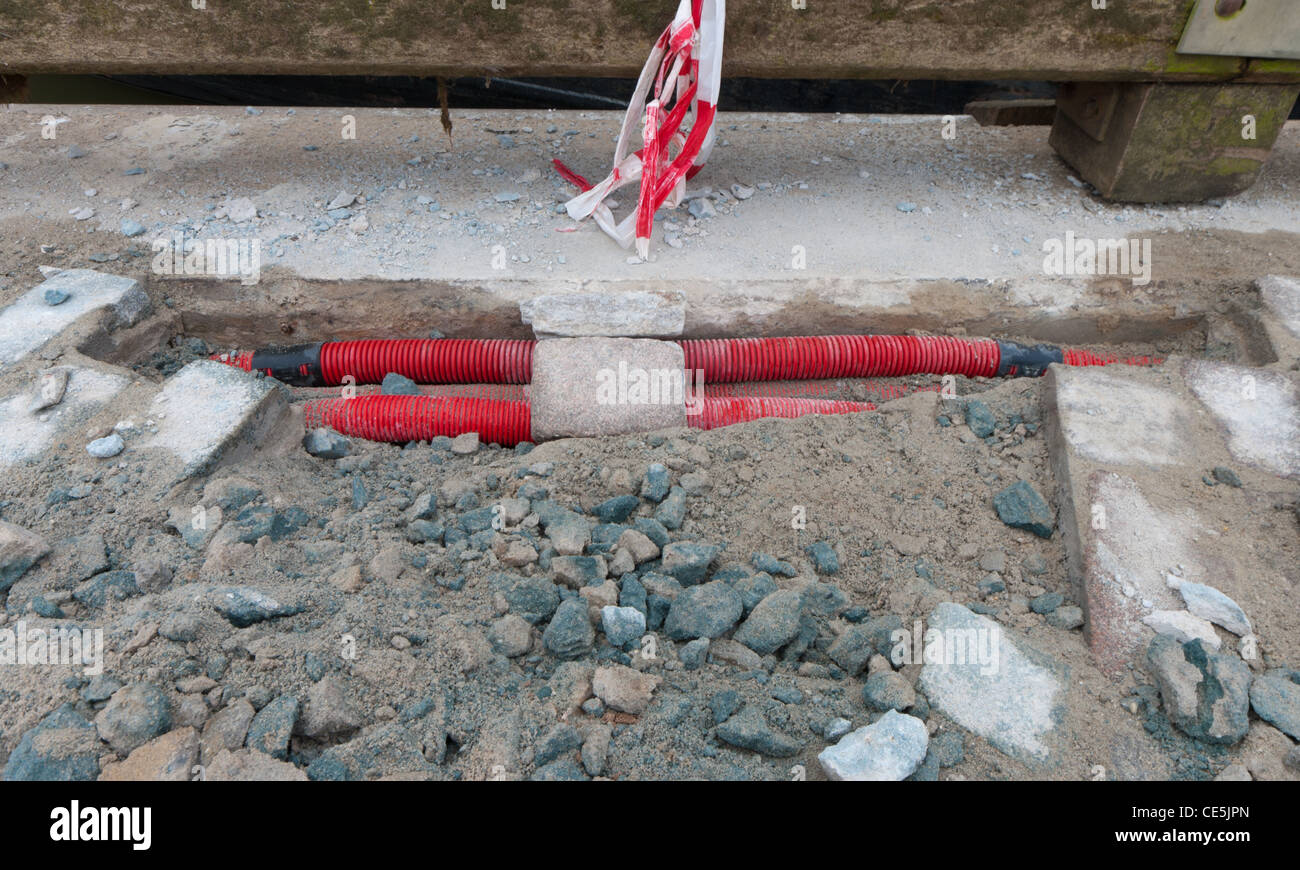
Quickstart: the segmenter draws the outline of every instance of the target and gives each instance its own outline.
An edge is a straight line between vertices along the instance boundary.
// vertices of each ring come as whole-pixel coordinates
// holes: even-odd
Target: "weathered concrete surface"
[[[1262,261],[1276,274],[1300,274],[1300,216],[1293,179],[1300,173],[1300,122],[1285,127],[1268,168],[1249,194],[1211,206],[1129,207],[1099,201],[1051,151],[1040,128],[982,128],[963,115],[946,141],[942,117],[723,113],[710,164],[687,186],[691,195],[709,193],[716,215],[697,220],[686,203],[656,221],[649,262],[634,262],[590,222],[578,224],[556,210],[575,190],[553,172],[554,157],[593,177],[607,171],[621,115],[615,112],[457,111],[454,144],[437,130],[437,117],[424,110],[269,109],[253,117],[238,107],[174,108],[18,106],[0,114],[7,169],[0,185],[0,236],[14,243],[4,265],[34,279],[37,265],[80,266],[94,257],[119,256],[111,267],[169,298],[185,332],[227,347],[376,336],[528,337],[518,303],[555,293],[681,290],[688,300],[684,337],[926,330],[1086,344],[1151,343],[1182,337],[1224,298],[1257,280]],[[261,241],[262,283],[153,273],[152,244],[183,231],[186,239]],[[1151,239],[1153,280],[1140,288],[1128,277],[1044,273],[1044,244],[1070,231],[1082,238]],[[342,188],[365,196],[346,220],[328,219],[326,207]],[[250,198],[259,216],[237,224],[219,206],[235,198]],[[54,140],[40,139],[44,116],[64,119]],[[123,217],[141,222],[147,233],[130,239],[119,231]],[[88,205],[96,216],[79,223],[67,212]],[[733,183],[755,188],[746,201],[730,195]],[[340,136],[349,115],[356,121],[356,139]],[[72,161],[66,151],[74,143],[89,153]],[[635,199],[621,191],[621,216]]]
[[[927,635],[933,630],[941,632],[945,643],[960,646],[965,658],[924,664],[918,686],[934,707],[965,728],[985,738],[1004,753],[1031,762],[1047,761],[1053,748],[1052,733],[1061,716],[1062,690],[1060,666],[1034,651],[1020,649],[998,623],[949,601],[936,606],[925,626]],[[971,638],[987,638],[984,649],[997,654],[982,662],[971,655]]]
[[[272,380],[257,377],[217,362],[202,360],[189,364],[167,381],[150,406],[149,417],[157,421],[157,432],[140,444],[144,449],[156,448],[179,465],[180,477],[209,471],[220,462],[231,462],[249,454],[270,437],[276,428],[286,421],[289,411],[286,391]]]
[[[1273,355],[1277,358],[1276,368],[1283,371],[1300,371],[1300,278],[1277,275],[1261,277],[1256,283],[1262,305],[1259,321]]]
[[[1185,620],[1186,606],[1167,578],[1204,584],[1228,596],[1244,608],[1264,644],[1295,629],[1288,597],[1289,538],[1260,534],[1274,523],[1276,493],[1297,492],[1297,486],[1276,474],[1286,467],[1296,443],[1284,398],[1289,381],[1277,372],[1174,359],[1154,370],[1119,366],[1104,369],[1052,366],[1046,378],[1044,397],[1046,429],[1070,577],[1085,608],[1087,637],[1099,668],[1113,676],[1140,659],[1154,627]],[[1240,489],[1217,481],[1212,469],[1228,470],[1245,481]],[[1255,400],[1244,399],[1243,385],[1254,391]]]
[[[534,350],[530,397],[533,440],[633,433],[686,425],[687,403],[694,385],[685,381],[683,352],[679,344],[645,339],[587,338],[579,339],[549,339],[538,342]]]
[[[111,329],[135,324],[150,308],[149,299],[136,280],[86,269],[68,269],[43,282],[0,311],[0,367],[12,365],[71,326],[83,316],[95,311],[104,313],[106,327]],[[46,293],[67,294],[65,301],[54,305],[46,304]]]
[[[598,292],[588,293],[556,294],[536,297],[520,303],[520,313],[523,323],[531,325],[537,338],[595,336],[663,338],[682,335],[686,314],[685,295],[680,291],[660,291]]]
[[[36,456],[60,440],[66,440],[79,450],[87,439],[79,428],[120,394],[130,381],[127,376],[88,368],[70,368],[67,383],[61,402],[34,414],[30,409],[33,394],[31,386],[0,400],[0,468],[7,467]]]
[[[1199,360],[1185,362],[1185,377],[1193,393],[1214,415],[1218,423],[1229,434],[1228,447],[1237,460],[1285,477],[1300,477],[1300,390],[1295,381],[1281,373]]]
[[[103,7],[32,0],[0,8],[0,32],[7,34],[7,70],[20,74],[47,72],[221,74],[636,76],[650,46],[670,21],[676,4],[591,0],[577,13],[568,2],[481,2],[397,0],[368,4],[329,0],[307,7],[290,0],[228,5],[208,4],[202,11],[154,0],[135,3],[130,14],[108,14]],[[1074,79],[1288,77],[1300,75],[1296,63],[1175,54],[1187,14],[1186,4],[1159,0],[1128,0],[1101,10],[1075,0],[1021,0],[998,5],[937,3],[932,0],[893,0],[864,7],[808,4],[806,10],[760,0],[731,0],[723,68],[726,75],[798,77]]]
[[[1300,89],[1293,85],[1237,84],[1175,84],[1128,82],[1117,84],[1084,83],[1066,83],[1058,95],[1057,114],[1050,141],[1059,154],[1107,198],[1129,202],[1188,202],[1235,195],[1250,188],[1267,161],[1276,137],[1289,115]],[[1257,120],[1254,138],[1243,138],[1242,118],[1249,116]]]
[[[1056,371],[1056,407],[1062,435],[1080,455],[1099,463],[1140,464],[1156,467],[1176,464],[1185,459],[1193,418],[1186,404],[1174,393],[1124,377],[1122,373],[1061,368]]]

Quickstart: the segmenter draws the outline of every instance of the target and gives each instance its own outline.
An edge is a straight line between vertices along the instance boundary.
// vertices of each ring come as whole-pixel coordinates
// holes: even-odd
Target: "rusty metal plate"
[[[1197,5],[1184,31],[1177,52],[1185,54],[1300,60],[1300,2],[1296,0],[1198,0]]]

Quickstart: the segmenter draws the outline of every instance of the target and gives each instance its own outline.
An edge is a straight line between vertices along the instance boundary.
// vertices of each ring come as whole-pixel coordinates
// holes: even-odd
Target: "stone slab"
[[[86,269],[71,269],[63,271],[43,282],[0,311],[0,368],[10,366],[40,347],[85,315],[95,311],[108,313],[110,329],[133,325],[150,309],[149,299],[136,280]],[[68,294],[67,299],[58,305],[48,305],[44,297],[49,290]]]
[[[600,291],[587,293],[547,294],[520,302],[520,312],[523,322],[532,326],[537,338],[596,336],[623,337],[672,337],[681,335],[685,324],[685,294],[680,291],[641,291],[609,292]]]
[[[115,398],[130,383],[127,377],[86,368],[71,368],[62,400],[56,405],[34,414],[29,409],[36,383],[34,378],[30,388],[10,395],[0,401],[0,468],[8,467],[39,455],[61,439],[74,440],[78,449],[86,439],[76,430]]]
[[[1246,545],[1253,529],[1271,526],[1273,512],[1267,500],[1256,499],[1250,487],[1238,491],[1215,481],[1209,472],[1220,465],[1244,473],[1243,462],[1266,472],[1289,469],[1296,450],[1293,384],[1278,372],[1201,361],[1173,360],[1159,367],[1049,368],[1044,391],[1045,425],[1070,578],[1085,612],[1085,633],[1099,669],[1116,677],[1130,664],[1141,665],[1143,652],[1154,634],[1144,620],[1157,611],[1186,612],[1186,604],[1166,583],[1170,574],[1220,590],[1260,616],[1275,615],[1278,630],[1286,630],[1278,566],[1287,560],[1275,540]],[[1287,487],[1282,481],[1269,477],[1268,488]]]
[[[947,649],[948,643],[970,650],[970,638],[990,638],[983,648],[997,653],[984,663],[967,655],[964,661],[956,658],[942,662],[925,661],[918,685],[932,706],[968,730],[981,736],[1005,754],[1028,761],[1047,761],[1053,747],[1051,736],[1062,715],[1059,706],[1063,701],[1058,665],[1038,652],[1019,649],[998,623],[949,601],[936,606],[925,626],[927,641],[932,630],[939,630]]]
[[[148,416],[157,422],[157,431],[140,445],[145,449],[156,448],[180,464],[180,477],[207,472],[220,461],[249,454],[288,415],[287,392],[274,382],[214,361],[200,360],[187,365],[167,381],[150,406]]]
[[[1294,380],[1278,372],[1201,360],[1188,360],[1184,366],[1184,375],[1193,393],[1211,411],[1221,427],[1228,433],[1228,448],[1237,460],[1283,477],[1300,477],[1300,389]]]
[[[680,345],[672,342],[622,338],[543,339],[535,345],[530,395],[533,441],[567,437],[584,437],[636,433],[686,425],[688,385],[684,378],[684,357]]]

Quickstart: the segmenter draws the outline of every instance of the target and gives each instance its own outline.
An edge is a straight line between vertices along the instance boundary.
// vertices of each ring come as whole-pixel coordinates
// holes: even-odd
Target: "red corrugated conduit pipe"
[[[703,370],[705,383],[933,374],[977,377],[1042,375],[1051,362],[1082,366],[1120,363],[1146,365],[1156,361],[1148,357],[1124,359],[1043,344],[1031,346],[980,338],[897,335],[845,335],[681,341],[687,371]],[[355,384],[379,383],[387,373],[397,373],[424,384],[467,383],[530,383],[534,342],[526,340],[412,339],[327,342],[273,350],[229,352],[212,358],[249,371],[256,370],[295,386],[335,386],[350,377]]]
[[[1070,365],[1147,364],[1158,361],[1147,357],[1125,359],[1047,345],[1024,346],[1010,342],[942,336],[878,335],[825,336],[681,341],[687,371],[703,370],[706,384],[777,380],[805,380],[926,374],[978,377],[1042,375],[1052,362]],[[426,384],[472,383],[523,384],[531,382],[532,340],[431,339],[330,342],[282,349],[216,354],[212,358],[248,371],[259,371],[291,385],[309,387],[377,383],[392,372]],[[532,437],[528,402],[454,396],[367,396],[313,400],[303,406],[307,427],[326,426],[347,435],[375,440],[402,442],[478,431],[482,440],[510,446]],[[871,403],[799,398],[705,396],[700,413],[688,415],[688,425],[704,430],[769,417],[793,418],[811,414],[836,414],[875,410]]]

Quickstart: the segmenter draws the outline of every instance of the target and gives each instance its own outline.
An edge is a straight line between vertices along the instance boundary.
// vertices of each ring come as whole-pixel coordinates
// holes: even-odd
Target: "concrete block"
[[[675,343],[641,339],[613,338],[539,340],[534,350],[532,383],[530,393],[533,440],[635,433],[685,425],[691,385],[685,381],[683,349]]]
[[[1057,367],[1052,370],[1054,377],[1054,401],[1057,423],[1071,450],[1098,463],[1160,467],[1177,464],[1185,460],[1189,442],[1189,433],[1194,421],[1184,399],[1174,392],[1100,369]]]
[[[210,360],[200,360],[187,365],[166,382],[151,404],[148,415],[157,422],[157,432],[140,446],[158,449],[180,463],[182,477],[209,471],[220,461],[237,459],[249,454],[288,418],[287,392],[274,382]]]
[[[88,313],[99,311],[106,315],[106,328],[113,329],[133,325],[149,310],[150,302],[136,280],[85,269],[72,269],[60,272],[22,296],[0,312],[0,367],[9,366],[40,347]],[[50,306],[45,300],[46,292],[68,295],[64,302]]]
[[[1201,360],[1188,360],[1184,366],[1184,375],[1193,393],[1212,413],[1229,435],[1228,448],[1237,460],[1283,477],[1300,477],[1300,391],[1295,382],[1281,373]]]
[[[1287,563],[1286,544],[1257,533],[1275,522],[1266,503],[1228,494],[1239,490],[1214,487],[1210,469],[1248,462],[1263,470],[1286,469],[1296,456],[1294,385],[1278,372],[1175,359],[1162,367],[1049,368],[1044,391],[1045,426],[1070,579],[1086,614],[1085,633],[1099,669],[1118,676],[1128,664],[1144,662],[1143,653],[1161,623],[1185,618],[1186,604],[1167,582],[1169,574],[1216,589],[1249,607],[1251,619],[1285,634],[1291,609],[1284,590],[1289,586],[1276,567]],[[1243,389],[1256,397],[1247,401]]]
[[[522,322],[532,325],[537,338],[595,336],[620,337],[668,337],[682,335],[685,318],[685,294],[680,291],[648,291],[602,292],[540,295],[519,303]]]
[[[38,381],[34,377],[29,388],[0,400],[0,468],[8,467],[38,455],[62,439],[77,439],[79,449],[84,438],[77,429],[96,414],[130,383],[127,377],[85,368],[67,369],[68,379],[61,400],[49,408],[33,413],[31,408]]]

